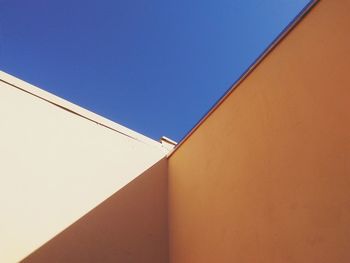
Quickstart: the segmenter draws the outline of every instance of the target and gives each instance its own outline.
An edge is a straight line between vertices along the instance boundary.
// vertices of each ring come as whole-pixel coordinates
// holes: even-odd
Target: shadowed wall
[[[0,262],[17,262],[40,247],[145,171],[164,157],[168,151],[160,143],[155,141],[55,96],[5,73],[0,71],[0,210]]]
[[[167,160],[163,159],[156,164],[76,222],[26,258],[21,262],[48,262],[52,263],[59,262],[71,263],[82,262],[93,262],[154,263],[168,263],[167,195]]]
[[[350,263],[350,57],[350,2],[345,0],[322,0],[292,31],[225,100],[177,150],[169,159],[169,207],[170,263],[201,263],[210,262],[230,263],[234,262],[245,263],[327,263],[331,262]]]

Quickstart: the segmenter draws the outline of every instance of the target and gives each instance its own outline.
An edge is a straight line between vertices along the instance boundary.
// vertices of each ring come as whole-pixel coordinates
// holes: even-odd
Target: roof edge
[[[311,10],[320,0],[310,0],[309,2],[296,16],[282,31],[271,43],[243,73],[224,94],[204,115],[194,126],[180,141],[170,153],[169,153],[167,157],[170,158],[205,121],[230,95],[254,70],[273,50],[277,46],[296,26]]]
[[[158,142],[148,137],[123,126],[106,118],[92,112],[68,101],[37,87],[11,75],[0,70],[0,81],[13,87],[29,94],[60,108],[78,116],[88,120],[130,138],[149,145],[155,146],[162,149],[163,148],[160,142]]]

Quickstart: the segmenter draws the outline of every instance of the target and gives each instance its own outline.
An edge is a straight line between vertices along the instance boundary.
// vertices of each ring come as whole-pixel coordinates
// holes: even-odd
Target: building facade
[[[312,1],[302,13],[188,135],[172,150],[174,143],[167,139],[157,142],[101,117],[4,73],[0,74],[1,149],[0,186],[0,262],[160,262],[185,263],[224,262],[259,263],[325,262],[350,263],[350,73],[350,37],[348,30],[350,23],[350,2],[343,0]]]

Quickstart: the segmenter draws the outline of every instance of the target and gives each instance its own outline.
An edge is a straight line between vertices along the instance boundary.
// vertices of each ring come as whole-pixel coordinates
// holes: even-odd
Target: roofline
[[[57,96],[52,94],[37,87],[15,77],[11,75],[0,70],[0,81],[13,87],[29,94],[47,102],[64,110],[109,129],[120,134],[143,143],[154,146],[158,148],[163,148],[161,143],[154,140],[150,138],[125,127],[108,119],[94,113]]]
[[[309,2],[297,15],[283,30],[251,65],[247,68],[244,72],[233,84],[217,102],[207,111],[204,115],[194,126],[180,141],[173,150],[169,153],[167,157],[170,158],[189,138],[210,116],[233,92],[255,69],[273,50],[277,46],[295,27],[308,13],[320,0],[310,0]]]

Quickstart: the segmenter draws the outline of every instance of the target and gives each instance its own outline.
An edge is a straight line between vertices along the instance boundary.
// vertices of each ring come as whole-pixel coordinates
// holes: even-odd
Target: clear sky
[[[155,139],[159,139],[163,135],[179,141],[201,118],[310,0],[125,0],[0,0],[0,69],[110,119]]]

